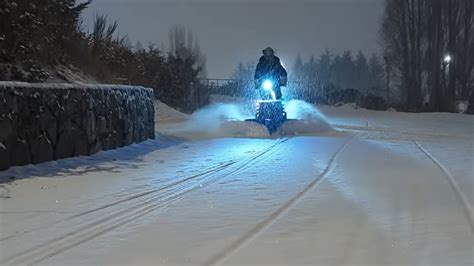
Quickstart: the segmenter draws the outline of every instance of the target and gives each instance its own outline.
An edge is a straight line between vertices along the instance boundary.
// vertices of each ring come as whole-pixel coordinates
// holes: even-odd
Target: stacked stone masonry
[[[154,98],[152,89],[134,86],[112,85],[54,84],[43,83],[37,84],[18,82],[0,82],[0,170],[19,165],[33,164],[70,157],[84,155],[90,155],[102,150],[107,150],[140,142],[154,137]]]

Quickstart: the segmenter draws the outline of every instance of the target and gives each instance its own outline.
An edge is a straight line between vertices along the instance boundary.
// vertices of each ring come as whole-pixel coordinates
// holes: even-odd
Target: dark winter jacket
[[[261,56],[257,65],[254,78],[257,80],[265,76],[267,76],[274,77],[278,79],[282,77],[286,78],[287,76],[287,72],[281,64],[279,58],[275,56],[271,59],[267,59],[263,56]]]

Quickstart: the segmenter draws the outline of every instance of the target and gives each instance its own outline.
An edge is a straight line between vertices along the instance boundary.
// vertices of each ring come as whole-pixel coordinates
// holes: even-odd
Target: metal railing
[[[226,86],[230,84],[253,84],[254,80],[246,80],[232,79],[212,78],[200,78],[202,79],[198,79],[198,83],[207,87],[208,88],[220,88]],[[300,81],[288,81],[288,86],[297,85],[303,85],[307,84],[307,83]]]

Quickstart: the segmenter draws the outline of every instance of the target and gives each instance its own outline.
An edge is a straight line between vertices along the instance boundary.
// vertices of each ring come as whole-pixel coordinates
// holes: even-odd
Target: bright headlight
[[[271,90],[273,89],[273,85],[272,81],[268,80],[266,80],[262,83],[264,84],[262,85],[265,90]]]

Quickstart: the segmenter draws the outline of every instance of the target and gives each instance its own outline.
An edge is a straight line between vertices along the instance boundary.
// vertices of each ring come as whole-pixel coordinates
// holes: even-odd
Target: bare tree
[[[427,19],[428,20],[427,37],[428,44],[427,63],[427,68],[429,72],[428,77],[428,85],[431,89],[430,96],[430,110],[441,110],[442,93],[441,76],[442,75],[440,66],[442,65],[443,51],[443,32],[444,28],[442,24],[442,2],[445,0],[433,0],[429,6],[429,11]]]
[[[176,25],[171,28],[169,35],[169,51],[173,54],[184,60],[190,57],[194,57],[196,63],[196,67],[200,69],[199,77],[203,78],[207,75],[206,66],[207,60],[205,56],[201,51],[198,40],[194,36],[194,35],[190,29],[188,29],[181,25]]]
[[[404,88],[404,93],[406,109],[412,111],[418,111],[421,109],[422,97],[421,89],[422,85],[422,69],[423,56],[427,47],[422,41],[425,35],[426,0],[388,0],[386,8],[381,32],[385,47],[386,55],[399,71],[402,75],[402,85]]]
[[[472,48],[473,0],[388,0],[381,31],[386,55],[400,74],[406,107],[410,111],[420,111],[423,97],[427,102],[426,107],[434,111],[455,111],[455,101],[460,100],[466,101],[472,92],[471,78],[473,69]]]
[[[462,13],[463,21],[461,21],[463,34],[462,44],[460,44],[462,51],[465,51],[465,55],[460,57],[460,68],[459,70],[461,74],[460,76],[461,92],[460,94],[462,99],[468,99],[473,92],[473,86],[472,81],[474,61],[474,42],[472,34],[473,32],[474,2],[471,0],[463,0],[463,15]]]

